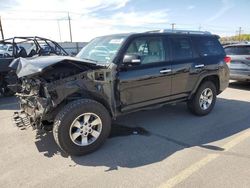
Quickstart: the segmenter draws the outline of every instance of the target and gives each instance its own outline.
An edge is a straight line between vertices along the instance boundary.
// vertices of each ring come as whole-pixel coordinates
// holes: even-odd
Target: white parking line
[[[195,163],[183,170],[175,176],[172,178],[168,180],[159,187],[161,188],[171,188],[177,185],[185,180],[200,169],[206,165],[210,162],[214,160],[220,156],[222,154],[217,154],[217,153],[215,154],[209,154],[205,157],[199,161]],[[233,139],[221,147],[224,148],[224,151],[227,151],[235,146],[246,139],[250,137],[250,129],[246,129],[248,130]]]

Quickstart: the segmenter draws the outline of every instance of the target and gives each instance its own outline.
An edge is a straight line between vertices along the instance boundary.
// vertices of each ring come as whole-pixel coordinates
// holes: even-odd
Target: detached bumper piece
[[[21,112],[14,112],[13,119],[14,124],[18,127],[24,129],[29,126],[31,125],[29,117],[28,117],[24,111],[19,111]]]

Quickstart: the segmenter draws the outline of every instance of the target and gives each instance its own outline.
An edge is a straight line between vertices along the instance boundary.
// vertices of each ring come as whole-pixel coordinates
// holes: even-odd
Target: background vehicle
[[[0,57],[11,57],[13,54],[13,46],[10,44],[3,44],[1,45],[0,46]],[[21,48],[17,47],[17,51],[20,51],[20,49]]]
[[[224,46],[226,54],[231,58],[231,61],[229,65],[230,71],[230,79],[234,80],[243,81],[250,81],[250,44],[248,43],[242,43],[238,44],[235,44]]]
[[[201,116],[208,114],[214,107],[217,95],[227,87],[229,82],[229,73],[226,56],[223,48],[219,42],[218,37],[207,32],[181,31],[173,31],[165,30],[134,34],[122,34],[99,37],[93,40],[79,52],[76,58],[68,57],[40,57],[29,60],[16,59],[11,65],[22,67],[16,71],[20,81],[20,85],[17,94],[20,98],[22,113],[15,113],[15,119],[17,126],[25,126],[28,122],[37,128],[47,128],[53,124],[53,132],[55,140],[60,147],[66,152],[73,155],[81,155],[89,153],[101,146],[109,134],[111,126],[111,120],[121,115],[139,110],[159,107],[170,103],[185,102],[192,113]]]
[[[9,66],[12,61],[16,58],[22,57],[23,58],[30,58],[36,56],[59,55],[68,55],[66,51],[59,45],[55,42],[48,39],[43,38],[39,37],[15,37],[13,38],[7,39],[0,41],[0,95],[11,95],[12,93],[7,86],[8,82],[13,83],[13,78],[15,81],[15,77],[14,79],[12,73],[10,77],[10,70]]]

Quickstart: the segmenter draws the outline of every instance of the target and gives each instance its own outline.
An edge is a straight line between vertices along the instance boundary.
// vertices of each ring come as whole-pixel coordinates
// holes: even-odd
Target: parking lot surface
[[[18,109],[17,101],[14,97],[10,98],[0,98],[0,105],[0,187],[122,187],[151,187],[250,187],[250,119],[249,115],[250,105],[250,84],[231,83],[229,88],[218,96],[215,108],[207,117],[196,117],[188,112],[184,103],[175,105],[171,105],[158,109],[138,112],[121,117],[113,125],[113,135],[107,141],[101,149],[89,155],[81,157],[70,157],[61,152],[55,143],[51,133],[38,132],[30,127],[23,131],[13,126],[11,118],[14,111]],[[140,127],[146,131],[132,131],[136,127]],[[127,126],[119,129],[114,127],[119,125]]]

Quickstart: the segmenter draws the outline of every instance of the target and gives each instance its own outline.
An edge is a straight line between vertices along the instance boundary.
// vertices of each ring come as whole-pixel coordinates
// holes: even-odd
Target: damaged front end
[[[41,128],[42,124],[42,120],[44,117],[48,112],[52,106],[52,103],[50,95],[47,89],[46,82],[42,82],[40,79],[36,78],[37,79],[31,78],[23,78],[20,80],[21,86],[20,84],[20,89],[21,90],[17,91],[16,96],[21,100],[19,100],[21,112],[19,113],[16,112],[14,115],[14,119],[18,127],[25,126],[29,124],[33,126],[34,127]]]
[[[94,97],[104,101],[109,101],[107,106],[111,106],[111,100],[109,96],[112,96],[111,86],[112,76],[110,72],[106,67],[89,62],[84,61],[84,62],[78,59],[67,57],[56,57],[52,58],[46,57],[47,58],[42,58],[30,60],[19,59],[12,63],[12,66],[16,68],[17,75],[19,78],[18,84],[13,88],[16,88],[16,95],[20,100],[20,105],[21,111],[14,114],[14,120],[17,126],[26,126],[29,124],[36,128],[44,128],[49,125],[52,125],[55,117],[61,108],[70,101],[86,97]]]

